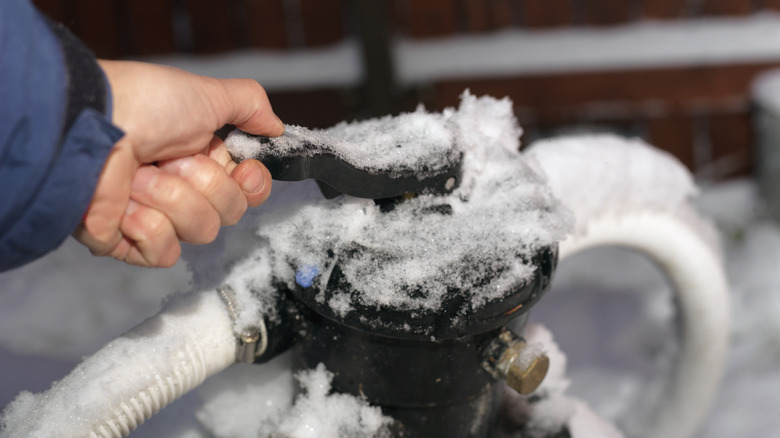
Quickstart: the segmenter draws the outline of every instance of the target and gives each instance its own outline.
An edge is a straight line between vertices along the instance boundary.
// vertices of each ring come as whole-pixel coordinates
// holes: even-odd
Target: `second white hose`
[[[706,414],[718,388],[729,341],[729,306],[728,287],[721,258],[709,225],[697,215],[690,203],[697,190],[691,175],[681,163],[668,154],[637,139],[625,139],[611,134],[559,138],[540,142],[530,148],[529,154],[535,158],[546,175],[556,197],[572,210],[577,223],[575,233],[559,247],[562,258],[591,247],[615,245],[636,249],[653,259],[673,284],[681,327],[679,352],[667,386],[654,410],[636,428],[639,436],[651,438],[686,438],[691,437]]]
[[[636,249],[652,258],[666,274],[673,285],[681,324],[680,347],[671,376],[654,411],[649,414],[638,428],[641,437],[687,438],[693,435],[706,414],[718,388],[728,347],[729,335],[728,287],[721,261],[712,247],[691,224],[691,217],[683,220],[668,213],[639,212],[618,217],[608,216],[589,221],[586,233],[561,243],[561,259],[590,247],[614,245]]]
[[[112,438],[127,435],[155,413],[200,384],[208,377],[235,363],[237,343],[233,330],[233,323],[221,299],[215,290],[192,295],[170,304],[161,312],[108,344],[80,364],[67,376],[42,395],[18,400],[13,411],[6,418],[4,437],[87,437]]]

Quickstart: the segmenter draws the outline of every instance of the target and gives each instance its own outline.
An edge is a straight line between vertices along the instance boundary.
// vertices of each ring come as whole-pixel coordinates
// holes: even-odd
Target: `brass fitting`
[[[529,348],[524,341],[517,341],[510,346],[502,355],[497,364],[498,368],[502,369],[507,384],[521,394],[525,395],[533,393],[540,385],[544,379],[549,368],[549,357],[541,351],[536,352],[524,351]]]
[[[490,343],[486,352],[486,359],[483,365],[487,371],[497,378],[504,378],[509,386],[521,394],[526,395],[533,393],[540,386],[546,375],[550,365],[549,357],[542,351],[533,345],[529,347],[525,341],[511,332],[506,330]]]

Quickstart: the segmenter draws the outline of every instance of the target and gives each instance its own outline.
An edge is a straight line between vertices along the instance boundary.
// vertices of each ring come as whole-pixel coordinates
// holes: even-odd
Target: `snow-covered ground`
[[[189,275],[181,264],[170,270],[147,271],[92,257],[74,241],[68,241],[60,250],[24,268],[0,275],[0,370],[0,404],[5,405],[21,390],[41,391],[66,374],[84,356],[156,311],[163,296],[187,287]],[[601,248],[562,262],[551,292],[534,310],[531,320],[549,327],[569,359],[568,373],[572,381],[571,393],[586,400],[599,414],[620,424],[629,423],[633,412],[665,371],[655,361],[673,341],[673,310],[663,278],[646,259],[623,250]],[[766,218],[753,181],[740,180],[705,188],[700,203],[702,211],[713,219],[720,228],[732,287],[733,316],[732,350],[720,395],[699,436],[710,438],[730,438],[739,433],[754,436],[772,436],[780,427],[780,272],[780,227]],[[194,415],[201,402],[197,392],[174,403],[135,432],[132,436],[205,436]],[[255,375],[252,366],[239,366],[205,384],[203,393],[209,395],[225,384],[239,386]],[[267,382],[268,391],[280,382]]]

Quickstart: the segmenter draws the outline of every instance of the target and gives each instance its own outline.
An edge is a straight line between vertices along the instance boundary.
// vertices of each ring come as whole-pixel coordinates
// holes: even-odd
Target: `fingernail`
[[[282,132],[285,130],[285,126],[281,119],[277,116],[274,114],[278,122],[279,128]]]
[[[242,179],[241,184],[241,188],[246,192],[250,194],[254,194],[259,192],[263,189],[265,184],[265,180],[261,171],[257,169],[254,171],[247,172],[246,176]]]
[[[137,170],[133,178],[132,183],[132,191],[145,191],[152,183],[157,177],[158,170],[152,166],[143,166]]]

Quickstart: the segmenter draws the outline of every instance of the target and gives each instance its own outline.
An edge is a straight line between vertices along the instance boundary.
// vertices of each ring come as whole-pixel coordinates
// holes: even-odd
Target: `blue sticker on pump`
[[[299,267],[295,275],[295,280],[297,284],[304,288],[307,288],[311,286],[314,278],[319,274],[318,266],[308,265]]]

